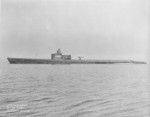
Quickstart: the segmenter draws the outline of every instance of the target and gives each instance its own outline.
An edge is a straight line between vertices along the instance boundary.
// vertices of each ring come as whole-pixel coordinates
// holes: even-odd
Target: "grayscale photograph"
[[[0,0],[0,117],[150,117],[150,65],[150,53],[150,1],[148,0]]]

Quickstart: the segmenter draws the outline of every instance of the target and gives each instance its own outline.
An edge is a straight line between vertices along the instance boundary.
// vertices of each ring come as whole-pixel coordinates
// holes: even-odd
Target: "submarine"
[[[64,55],[62,54],[60,49],[58,49],[56,53],[51,54],[51,59],[43,59],[27,58],[16,58],[8,57],[7,60],[8,60],[10,64],[110,64],[125,63],[141,64],[146,64],[146,62],[142,61],[125,60],[85,60],[81,59],[84,57],[77,57],[80,59],[71,59],[71,55]]]

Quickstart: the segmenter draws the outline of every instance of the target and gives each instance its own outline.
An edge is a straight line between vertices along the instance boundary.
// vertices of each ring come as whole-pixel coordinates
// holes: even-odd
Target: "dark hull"
[[[108,60],[59,60],[43,59],[38,59],[22,58],[7,58],[10,64],[109,64],[124,63],[130,63],[141,64],[145,64],[145,62],[140,61],[124,60],[110,60],[112,61]]]

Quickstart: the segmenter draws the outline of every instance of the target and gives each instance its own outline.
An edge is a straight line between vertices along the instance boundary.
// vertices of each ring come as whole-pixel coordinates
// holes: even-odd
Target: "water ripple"
[[[150,115],[149,111],[150,105],[149,88],[150,90],[149,77],[147,71],[147,66],[141,65],[76,65],[9,65],[9,64],[0,69],[3,69],[0,75],[0,116],[5,117],[149,117]]]

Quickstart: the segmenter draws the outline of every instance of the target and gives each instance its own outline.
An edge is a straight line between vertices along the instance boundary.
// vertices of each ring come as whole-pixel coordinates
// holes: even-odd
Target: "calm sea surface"
[[[106,65],[102,64],[96,65],[15,65],[8,64],[0,66],[0,117],[150,117],[150,98],[149,96],[150,86],[148,70],[148,65],[143,64],[139,65],[131,64],[114,64]]]

